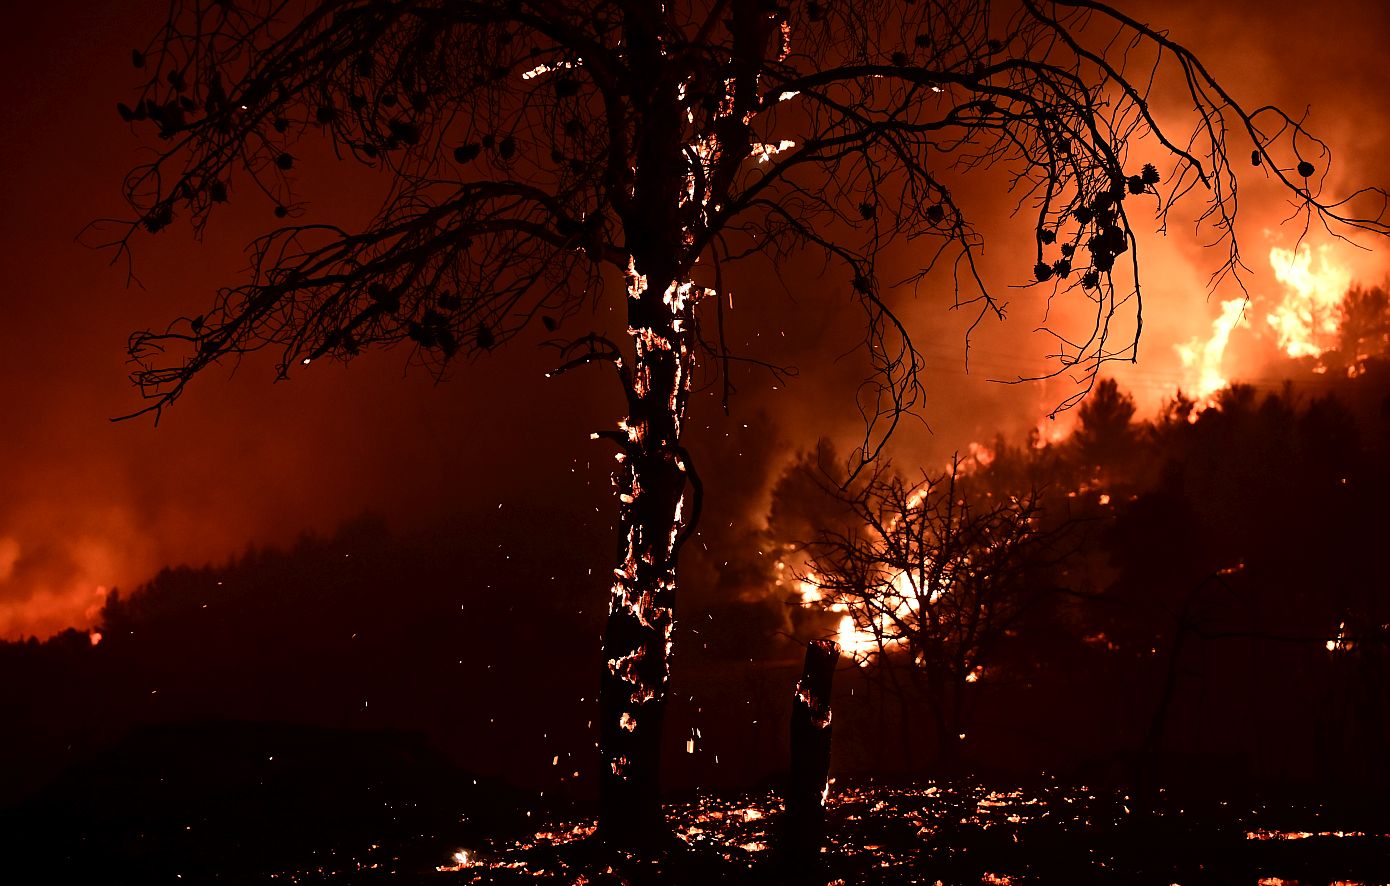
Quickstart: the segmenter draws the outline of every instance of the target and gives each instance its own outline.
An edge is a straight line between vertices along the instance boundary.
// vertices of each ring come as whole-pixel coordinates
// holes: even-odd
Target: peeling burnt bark
[[[789,870],[794,873],[809,874],[817,868],[824,835],[824,806],[827,794],[832,732],[831,691],[835,668],[840,658],[840,648],[833,640],[812,640],[807,647],[803,673],[794,693],[790,730],[790,769],[785,795],[782,850]]]
[[[679,443],[693,368],[692,314],[695,291],[689,283],[668,282],[652,286],[633,263],[628,275],[629,332],[636,348],[634,365],[626,378],[630,414],[621,425],[625,433],[619,468],[614,477],[620,499],[619,548],[604,636],[604,666],[601,678],[599,739],[601,760],[599,837],[609,844],[629,848],[654,847],[670,839],[660,805],[659,782],[660,747],[669,679],[669,657],[674,620],[677,554],[685,521],[683,508],[688,469]]]

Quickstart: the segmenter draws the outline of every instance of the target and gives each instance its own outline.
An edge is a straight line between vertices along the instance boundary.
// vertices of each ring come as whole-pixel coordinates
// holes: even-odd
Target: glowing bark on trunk
[[[656,843],[667,837],[660,805],[658,773],[674,619],[677,551],[684,522],[682,503],[688,475],[679,441],[689,394],[693,339],[691,316],[696,290],[688,283],[671,283],[658,290],[633,265],[628,272],[629,333],[634,341],[635,363],[627,377],[630,414],[620,425],[626,435],[614,478],[620,499],[619,548],[604,638],[604,666],[600,691],[601,804],[599,830],[604,839],[631,844]]]

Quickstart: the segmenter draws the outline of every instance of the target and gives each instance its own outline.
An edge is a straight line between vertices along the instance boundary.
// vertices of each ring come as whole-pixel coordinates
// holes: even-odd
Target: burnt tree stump
[[[840,655],[839,645],[831,639],[812,640],[807,647],[803,674],[794,691],[790,727],[790,770],[786,787],[782,839],[782,851],[790,871],[795,874],[810,875],[820,868],[820,850],[824,840],[825,804],[827,793],[832,730],[831,693],[834,674]]]

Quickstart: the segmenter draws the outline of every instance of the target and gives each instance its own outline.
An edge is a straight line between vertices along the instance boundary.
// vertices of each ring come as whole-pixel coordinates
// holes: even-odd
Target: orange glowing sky
[[[588,378],[544,379],[547,358],[526,344],[460,369],[453,383],[438,385],[423,371],[406,372],[405,352],[372,355],[346,368],[329,364],[273,386],[268,361],[255,360],[201,380],[161,423],[108,421],[139,406],[125,378],[124,344],[129,331],[200,309],[214,285],[233,280],[244,263],[240,248],[261,217],[248,208],[213,222],[200,245],[182,227],[139,242],[134,269],[139,285],[126,285],[125,269],[74,239],[87,221],[120,211],[119,182],[140,155],[140,140],[120,123],[113,108],[135,84],[127,56],[156,26],[165,3],[54,0],[9,13],[0,81],[8,85],[0,149],[0,245],[5,260],[0,302],[0,381],[8,422],[0,450],[0,639],[89,624],[108,586],[132,587],[167,563],[220,561],[250,543],[279,543],[372,509],[405,527],[542,493],[591,513],[607,496],[607,452],[588,446],[588,431],[610,425],[620,412],[614,392]],[[1390,9],[1381,1],[1174,3],[1121,3],[1197,50],[1243,101],[1312,109],[1308,123],[1338,151],[1331,185],[1390,184],[1390,132],[1383,95],[1390,78]],[[1059,399],[1055,388],[992,386],[987,379],[1035,371],[1048,343],[1029,334],[1036,305],[1020,290],[1008,326],[985,329],[975,341],[971,377],[961,375],[961,318],[947,314],[940,299],[923,298],[904,309],[928,348],[931,437],[913,431],[904,444],[933,458],[1001,428],[1031,427]],[[696,423],[717,446],[703,473],[727,483],[742,469],[733,454],[771,422],[784,445],[804,445],[824,431],[847,433],[854,423],[852,374],[831,359],[846,346],[835,317],[802,308],[788,313],[777,292],[765,305],[741,298],[747,340],[786,332],[797,345],[772,345],[803,371],[788,391],[761,379],[743,384],[732,421],[719,418],[708,397],[697,405]],[[1141,364],[1116,373],[1150,407],[1185,379],[1176,345],[1209,336],[1229,291],[1207,298],[1206,277],[1215,261],[1176,223],[1167,238],[1147,243],[1147,302]],[[1281,291],[1266,259],[1272,248],[1292,248],[1298,232],[1276,227],[1288,207],[1252,174],[1241,204],[1256,328]],[[1384,255],[1331,245],[1327,257],[1357,279],[1378,281],[1387,268]],[[310,196],[351,214],[354,196],[328,178]],[[1004,269],[1009,245],[996,239],[989,257]],[[1261,367],[1228,365],[1225,371],[1258,376]],[[999,284],[1019,283],[1027,262]],[[840,411],[825,414],[838,393]]]

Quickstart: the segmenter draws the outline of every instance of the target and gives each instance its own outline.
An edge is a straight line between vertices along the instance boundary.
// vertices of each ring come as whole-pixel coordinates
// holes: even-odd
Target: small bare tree
[[[963,477],[958,460],[944,476],[921,474],[914,483],[883,466],[842,496],[852,515],[848,524],[824,528],[808,548],[807,579],[820,589],[822,606],[847,613],[861,637],[871,638],[873,643],[846,648],[864,663],[902,656],[910,665],[908,672],[929,706],[938,763],[948,768],[956,763],[967,685],[981,679],[995,650],[1028,605],[1050,590],[1043,571],[1056,562],[1070,526],[1043,527],[1041,496],[1035,489],[1018,496],[995,496]]]
[[[1223,245],[1218,271],[1237,271],[1235,154],[1249,148],[1264,174],[1289,191],[1305,219],[1385,232],[1381,215],[1321,195],[1327,149],[1282,111],[1238,105],[1190,52],[1161,31],[1094,0],[1023,0],[1005,10],[985,0],[678,0],[664,4],[623,0],[172,0],[164,28],[132,58],[145,84],[120,116],[154,136],[152,157],[126,178],[130,217],[101,227],[122,255],[141,231],[159,232],[184,215],[198,233],[225,200],[263,199],[276,220],[253,244],[250,276],[220,292],[208,308],[131,338],[135,382],[158,414],[209,366],[267,348],[278,354],[281,377],[319,359],[349,360],[366,348],[403,345],[439,373],[501,345],[535,323],[572,332],[560,340],[562,369],[607,364],[626,396],[627,416],[606,436],[618,446],[619,546],[605,633],[600,718],[602,835],[628,845],[664,836],[656,778],[676,600],[676,556],[699,507],[681,434],[699,355],[726,369],[733,355],[722,340],[723,268],[736,259],[779,260],[808,249],[843,269],[841,286],[864,307],[863,339],[873,372],[860,400],[867,429],[856,463],[869,462],[904,412],[920,402],[919,353],[892,310],[876,269],[884,248],[903,237],[921,238],[921,277],[939,268],[956,281],[956,303],[988,317],[1004,311],[976,267],[984,239],[966,182],[990,166],[1005,174],[1036,233],[1018,257],[1020,277],[1090,305],[1094,323],[1079,334],[1062,334],[1058,368],[1091,380],[1104,362],[1134,353],[1106,341],[1116,314],[1139,309],[1138,263],[1129,209],[1136,200],[1163,219],[1178,201],[1193,195]],[[379,173],[385,193],[378,212],[363,224],[310,221],[294,180],[299,167],[328,152]],[[1157,82],[1182,90],[1193,117],[1172,133],[1149,110]],[[583,311],[616,290],[623,331],[573,328]]]

